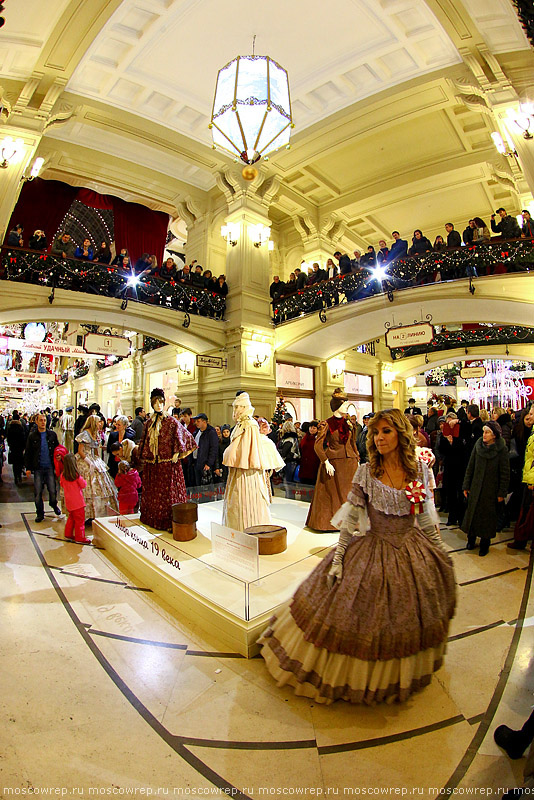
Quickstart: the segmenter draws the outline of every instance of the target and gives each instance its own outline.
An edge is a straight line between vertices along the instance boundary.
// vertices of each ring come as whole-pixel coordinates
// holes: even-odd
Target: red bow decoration
[[[415,515],[423,512],[423,502],[426,498],[426,492],[423,482],[416,480],[409,483],[405,488],[405,493],[408,500],[410,501],[411,505],[410,513]]]

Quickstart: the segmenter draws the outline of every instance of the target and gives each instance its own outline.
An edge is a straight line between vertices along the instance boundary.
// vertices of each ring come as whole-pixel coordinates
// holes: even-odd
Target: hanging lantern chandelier
[[[288,77],[286,70],[268,56],[259,56],[254,54],[246,56],[238,56],[219,70],[216,87],[210,126],[212,131],[214,148],[221,148],[248,165],[254,164],[261,158],[281,148],[288,148],[291,130],[293,126],[291,111]]]

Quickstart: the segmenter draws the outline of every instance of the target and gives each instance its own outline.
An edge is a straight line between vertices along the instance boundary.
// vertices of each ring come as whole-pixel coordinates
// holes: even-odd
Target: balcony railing
[[[175,281],[168,281],[147,275],[136,278],[118,271],[116,267],[69,258],[64,259],[50,254],[16,248],[3,247],[1,252],[0,267],[0,279],[44,286],[51,289],[64,289],[158,306],[216,319],[223,319],[225,311],[225,299],[208,291],[187,286]]]
[[[385,266],[385,275],[379,275],[371,269],[363,268],[359,272],[324,281],[273,301],[273,322],[277,324],[328,308],[365,299],[377,294],[385,294],[389,300],[394,301],[394,293],[411,287],[469,278],[471,291],[473,279],[488,275],[534,271],[534,239],[524,239],[503,241],[499,239],[491,242],[439,252],[433,252],[421,257],[408,257],[399,259]]]

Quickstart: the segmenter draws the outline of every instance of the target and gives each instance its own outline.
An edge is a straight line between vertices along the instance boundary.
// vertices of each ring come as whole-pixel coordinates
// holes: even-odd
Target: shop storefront
[[[363,415],[367,413],[373,412],[373,378],[372,376],[349,371],[344,371],[344,389],[349,401],[349,415],[356,415],[359,422],[361,422]]]
[[[284,398],[287,410],[297,422],[312,421],[315,417],[315,379],[314,368],[279,361],[276,366],[276,375],[277,395]]]

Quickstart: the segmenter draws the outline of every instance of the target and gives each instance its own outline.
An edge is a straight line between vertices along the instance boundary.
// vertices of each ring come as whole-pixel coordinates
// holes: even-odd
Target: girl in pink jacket
[[[64,535],[66,539],[83,544],[90,544],[91,540],[85,536],[85,502],[83,491],[87,484],[84,478],[79,475],[76,459],[73,454],[69,453],[63,457],[63,471],[60,478],[60,483],[64,493],[64,501],[68,514]]]
[[[128,461],[122,460],[118,466],[118,472],[115,478],[115,483],[118,489],[119,511],[122,514],[133,514],[139,499],[138,491],[141,487],[141,480],[138,471],[132,468]]]

